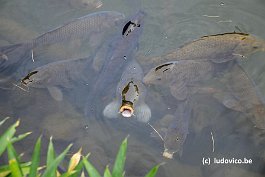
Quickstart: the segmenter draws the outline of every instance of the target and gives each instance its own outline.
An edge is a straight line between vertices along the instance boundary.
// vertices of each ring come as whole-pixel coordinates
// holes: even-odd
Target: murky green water
[[[77,88],[64,91],[64,100],[60,103],[51,98],[47,89],[31,89],[29,93],[18,89],[6,90],[0,90],[0,118],[11,117],[13,122],[19,118],[21,119],[20,132],[33,131],[32,135],[17,145],[19,152],[25,152],[25,160],[29,156],[35,141],[39,135],[43,133],[46,143],[52,135],[58,152],[64,148],[70,143],[74,143],[73,153],[82,145],[84,153],[91,152],[91,160],[100,171],[104,170],[105,165],[113,163],[120,142],[129,134],[129,149],[125,168],[127,176],[142,176],[154,165],[163,162],[167,162],[159,169],[158,176],[178,177],[195,176],[234,176],[247,176],[260,177],[265,175],[265,132],[259,129],[254,128],[252,123],[244,114],[229,110],[211,97],[195,96],[193,100],[194,108],[189,127],[190,131],[183,148],[183,154],[181,158],[176,155],[172,160],[162,158],[163,142],[150,136],[152,130],[149,125],[134,121],[120,120],[89,120],[83,116],[83,107],[88,90],[84,84]],[[138,9],[143,9],[148,14],[145,20],[143,34],[140,40],[139,55],[156,56],[163,54],[201,36],[206,35],[237,31],[247,32],[265,40],[265,2],[261,0],[236,0],[228,1],[206,0],[181,0],[149,1],[145,0],[140,4],[121,0],[103,1],[103,6],[98,9],[90,9],[77,4],[76,6],[70,5],[70,0],[0,0],[0,46],[18,43],[29,40],[70,20],[96,11],[107,10],[113,10],[121,12],[128,16],[132,14]],[[32,64],[30,68],[61,59],[70,59],[89,55],[90,50],[76,41],[64,46],[53,45],[44,50],[36,51],[36,62]],[[176,102],[172,101],[167,102],[165,99],[169,93],[157,88],[149,91],[146,100],[152,111],[151,125],[167,114],[173,114]],[[263,96],[265,95],[265,79],[264,75],[265,59],[265,53],[256,53],[247,60],[241,62],[245,69],[256,83]],[[253,163],[245,165],[231,164],[221,164],[202,165],[202,158],[245,158],[252,159]],[[112,94],[100,101],[105,106],[115,95]],[[212,153],[212,142],[211,131],[215,141],[215,149]]]

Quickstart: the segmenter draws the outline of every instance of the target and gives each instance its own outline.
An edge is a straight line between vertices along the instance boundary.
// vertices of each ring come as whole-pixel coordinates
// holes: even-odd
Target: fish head
[[[143,20],[146,15],[146,13],[140,10],[140,11],[137,12],[134,16],[129,18],[129,19],[126,23],[123,28],[122,33],[123,36],[127,36],[131,33],[136,29],[142,26]]]
[[[145,84],[150,84],[159,85],[164,83],[164,81],[166,81],[170,79],[170,74],[174,66],[174,63],[172,62],[168,62],[151,69],[148,73],[144,76],[143,81]]]
[[[40,87],[45,80],[47,81],[49,78],[48,76],[40,71],[36,70],[35,70],[31,72],[25,77],[21,80],[22,85],[29,87],[29,86],[32,87]]]
[[[178,154],[182,155],[182,148],[183,144],[185,141],[187,134],[183,133],[181,130],[181,129],[172,128],[168,128],[165,135],[164,140],[164,150],[163,155],[164,157],[172,159],[174,154],[176,153],[180,153]]]
[[[111,27],[112,27],[114,23],[115,26],[119,26],[120,25],[124,22],[125,16],[123,13],[116,12],[114,11],[110,11],[110,13],[107,13],[109,14],[105,16],[106,20],[105,20],[106,22],[102,25],[106,27],[104,27],[102,28],[108,27],[106,28]]]
[[[138,101],[139,97],[139,89],[138,84],[137,84],[133,81],[129,81],[121,91],[121,93],[120,93],[122,97],[122,103],[120,107],[120,112],[122,116],[127,118],[132,116],[134,112],[134,104]]]
[[[236,49],[236,53],[242,54],[243,55],[247,55],[260,51],[265,51],[265,41],[261,39],[259,39],[251,35],[246,35],[248,36],[243,36],[239,39],[241,39],[239,46]]]

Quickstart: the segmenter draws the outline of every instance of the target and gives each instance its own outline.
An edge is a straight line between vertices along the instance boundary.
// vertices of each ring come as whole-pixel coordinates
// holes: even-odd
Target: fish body
[[[65,60],[63,61],[53,62],[40,67],[37,67],[21,80],[21,84],[28,87],[39,88],[48,88],[52,96],[55,95],[62,95],[59,90],[58,87],[71,88],[73,87],[75,83],[81,82],[85,82],[89,79],[85,77],[85,73],[87,69],[91,63],[91,59],[89,58],[83,58],[79,59]],[[58,94],[52,94],[56,92]]]
[[[8,58],[8,60],[0,60],[0,72],[8,71],[10,67],[22,65],[22,62],[28,59],[34,59],[33,53],[33,49],[37,47],[43,46],[66,41],[73,39],[84,38],[93,34],[103,32],[109,30],[122,22],[125,18],[124,14],[118,12],[112,11],[102,11],[100,12],[96,12],[76,19],[68,23],[43,34],[28,42],[7,46],[1,47],[0,50],[1,54],[4,58]]]
[[[102,1],[98,0],[70,0],[69,2],[72,7],[77,8],[95,9],[99,8],[103,5]]]
[[[147,62],[158,63],[167,62],[177,60],[209,60],[216,63],[222,63],[231,60],[248,57],[247,56],[258,51],[265,51],[265,41],[257,38],[252,35],[247,34],[243,33],[239,33],[233,32],[235,33],[228,33],[205,36],[198,39],[188,43],[175,50],[171,51],[164,55],[156,57],[146,59]]]
[[[232,110],[240,112],[245,113],[248,117],[254,124],[258,128],[265,129],[265,109],[264,98],[258,89],[255,83],[248,75],[244,69],[238,64],[234,64],[223,77],[218,80],[219,82],[218,84],[214,83],[209,86],[205,87],[197,87],[199,88],[194,87],[195,93],[199,93],[211,95],[218,101],[228,108]]]
[[[116,93],[116,99],[107,105],[104,110],[103,113],[104,116],[110,118],[118,118],[120,114],[124,117],[132,117],[134,114],[138,121],[143,122],[148,122],[151,116],[151,111],[148,105],[145,103],[146,89],[143,83],[142,82],[143,75],[143,71],[141,67],[136,60],[132,60],[125,69],[117,86]]]
[[[139,38],[142,32],[142,24],[141,27],[136,29],[131,33],[128,36],[124,37],[121,34],[115,37],[109,47],[104,63],[94,84],[93,87],[88,96],[87,106],[85,110],[85,115],[87,116],[96,109],[95,100],[96,98],[101,96],[112,84],[118,83],[122,73],[122,70],[133,56],[134,53],[137,49]],[[143,23],[143,19],[145,15],[141,10],[131,19],[138,19],[141,24]]]
[[[88,67],[89,63],[91,63],[91,59],[89,58],[82,58],[78,59],[66,60],[55,62],[53,62],[40,67],[36,68],[32,71],[25,77],[20,82],[26,86],[37,88],[43,88],[49,86],[56,86],[69,87],[74,81],[78,81],[82,77],[81,72],[82,74],[87,67]]]
[[[164,63],[153,68],[144,76],[143,81],[146,84],[162,85],[165,84],[170,86],[170,90],[172,95],[178,100],[185,100],[189,94],[188,87],[189,86],[197,83],[197,82],[209,79],[213,74],[215,70],[215,67],[213,63],[209,61],[186,60],[182,60],[178,61],[175,61]]]
[[[187,136],[189,132],[189,122],[191,115],[191,109],[190,105],[188,101],[184,101],[179,103],[174,115],[167,115],[161,119],[159,120],[159,124],[160,125],[156,126],[158,130],[156,130],[150,134],[154,137],[158,137],[159,136],[162,140],[164,144],[164,149],[163,156],[166,158],[172,159],[175,153],[179,153],[180,157],[182,155],[183,147],[184,144]]]
[[[33,40],[33,47],[43,46],[44,45],[56,43],[66,41],[71,39],[75,39],[85,37],[95,32],[102,32],[105,30],[115,26],[122,22],[125,18],[124,14],[118,12],[112,11],[99,11],[101,12],[96,12],[76,19],[57,28],[45,33],[34,39]]]
[[[265,129],[265,109],[264,98],[258,89],[255,83],[248,75],[241,66],[235,65],[231,70],[227,78],[222,80],[223,85],[225,85],[225,88],[219,88],[215,89],[213,96],[215,98],[224,104],[227,108],[244,113],[248,113],[252,116],[249,117],[256,127],[261,129]]]

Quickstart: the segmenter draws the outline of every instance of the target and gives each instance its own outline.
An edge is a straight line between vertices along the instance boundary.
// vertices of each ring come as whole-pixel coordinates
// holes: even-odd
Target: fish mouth
[[[165,149],[163,153],[163,157],[170,159],[173,159],[173,156],[175,152],[171,152],[167,150],[169,149]]]
[[[95,3],[95,8],[100,8],[103,4],[100,0]]]
[[[122,107],[121,105],[120,112],[122,116],[127,118],[132,117],[134,110],[130,105],[123,105]]]

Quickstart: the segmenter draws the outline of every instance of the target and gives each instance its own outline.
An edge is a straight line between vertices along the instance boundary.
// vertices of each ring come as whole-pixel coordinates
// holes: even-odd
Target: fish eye
[[[177,136],[176,141],[179,141],[179,138]]]

